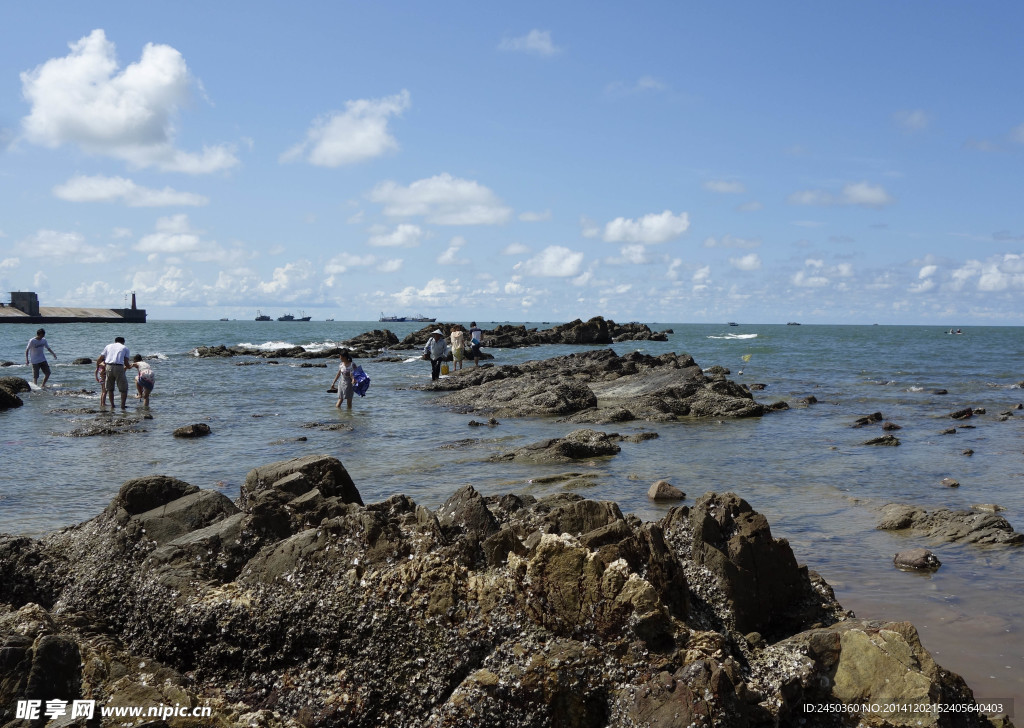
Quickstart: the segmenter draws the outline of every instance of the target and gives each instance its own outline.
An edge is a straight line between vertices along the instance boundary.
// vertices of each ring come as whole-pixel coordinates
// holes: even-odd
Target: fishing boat
[[[281,322],[282,321],[294,321],[295,319],[294,315],[290,314],[285,314],[277,318],[277,321]]]
[[[334,322],[335,319],[332,317],[330,317],[325,319],[326,322]]]
[[[311,316],[307,315],[305,315],[304,311],[300,311],[300,317],[295,320],[302,321],[309,321],[311,320]]]
[[[258,309],[257,314],[255,321],[272,321],[271,317],[269,315],[265,315]]]
[[[728,325],[731,326],[738,326],[740,325],[736,322],[728,322]]]
[[[386,316],[382,311],[378,320],[380,322],[402,322],[406,321],[406,317],[390,316]]]
[[[405,319],[406,321],[417,322],[435,322],[436,318],[429,317],[425,317],[421,314],[415,317],[410,317]]]

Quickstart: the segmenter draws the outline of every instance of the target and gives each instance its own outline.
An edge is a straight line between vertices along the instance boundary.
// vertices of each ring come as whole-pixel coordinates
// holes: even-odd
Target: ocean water
[[[549,419],[502,420],[496,428],[467,426],[474,416],[451,413],[433,403],[437,396],[412,387],[429,380],[429,364],[412,358],[403,364],[360,361],[373,383],[351,412],[334,409],[335,397],[325,392],[337,370],[337,360],[311,360],[328,367],[300,367],[303,360],[199,359],[192,352],[197,346],[228,345],[323,347],[385,325],[401,338],[423,325],[357,322],[152,321],[144,325],[62,324],[47,326],[47,339],[59,357],[47,390],[22,395],[26,406],[0,413],[0,532],[37,535],[96,516],[129,478],[162,473],[235,497],[250,467],[317,452],[339,457],[368,503],[401,493],[434,508],[465,483],[486,494],[515,492],[545,495],[561,486],[532,482],[540,476],[572,470],[594,475],[593,485],[576,491],[588,498],[614,500],[647,521],[660,518],[669,507],[649,503],[645,493],[652,482],[663,477],[686,492],[690,503],[708,490],[736,492],[769,518],[774,535],[788,538],[799,560],[826,577],[844,606],[865,618],[913,621],[938,663],[963,675],[981,700],[1024,699],[1023,549],[929,544],[919,538],[875,530],[879,508],[889,502],[968,509],[974,503],[996,503],[1015,528],[1024,531],[1024,412],[1011,409],[1023,401],[1024,328],[978,327],[950,336],[942,327],[649,324],[654,330],[675,329],[668,342],[629,342],[613,345],[617,352],[689,352],[701,366],[725,365],[735,381],[766,386],[754,396],[760,402],[788,401],[792,409],[756,419],[655,424],[634,423],[596,428],[623,434],[656,430],[659,439],[625,444],[615,458],[569,466],[533,466],[486,463],[488,455],[576,429]],[[132,352],[150,356],[158,379],[143,432],[91,437],[68,437],[74,429],[103,420],[92,365],[71,365],[76,357],[93,358],[120,333]],[[22,353],[36,326],[0,325],[0,359],[15,362],[0,373],[31,378]],[[930,546],[944,565],[932,575],[904,573],[891,566],[894,552],[917,546]],[[854,420],[877,411],[899,426],[900,447],[864,447],[861,442],[881,434],[880,424],[854,430]],[[489,349],[500,365],[580,351],[580,347],[547,346],[512,350]],[[197,440],[174,439],[175,427],[206,422],[213,434]],[[963,429],[947,415],[967,406],[988,410]],[[959,480],[959,489],[939,485],[944,476]],[[128,413],[140,412],[138,401],[129,398]],[[341,422],[352,430],[324,429]],[[810,394],[818,404],[800,404]],[[939,434],[956,425],[957,435]]]

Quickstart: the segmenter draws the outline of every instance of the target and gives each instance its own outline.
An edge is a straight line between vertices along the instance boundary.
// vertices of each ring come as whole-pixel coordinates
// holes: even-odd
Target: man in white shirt
[[[128,386],[125,370],[130,360],[129,350],[126,346],[124,337],[117,336],[113,343],[107,345],[97,360],[97,371],[105,364],[105,373],[104,392],[109,394],[112,408],[115,383],[121,395],[121,408],[126,409]],[[105,403],[105,397],[101,397],[101,408]]]
[[[41,328],[36,332],[36,336],[29,340],[25,353],[26,359],[26,365],[31,364],[33,371],[33,382],[38,384],[38,375],[41,370],[44,374],[44,378],[41,386],[45,387],[50,375],[50,368],[46,358],[45,352],[49,351],[56,361],[57,356],[53,350],[49,347],[45,335],[45,330]]]

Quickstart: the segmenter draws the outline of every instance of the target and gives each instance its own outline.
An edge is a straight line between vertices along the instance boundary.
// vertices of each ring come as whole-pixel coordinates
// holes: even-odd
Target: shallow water
[[[71,324],[47,326],[47,340],[60,357],[47,390],[23,395],[26,406],[0,414],[4,465],[0,483],[0,532],[39,534],[96,516],[128,478],[161,472],[235,497],[248,470],[256,465],[312,453],[328,453],[342,459],[367,503],[401,493],[436,508],[458,487],[469,483],[485,494],[513,491],[544,495],[560,486],[530,482],[540,476],[571,470],[595,475],[592,486],[577,491],[588,498],[611,499],[645,519],[659,519],[668,508],[646,500],[649,483],[663,477],[684,490],[690,502],[707,490],[734,490],[770,519],[774,535],[788,538],[799,560],[826,576],[843,604],[861,617],[913,621],[940,664],[965,676],[980,700],[1024,697],[1024,637],[1021,632],[1022,550],[941,545],[931,547],[944,565],[930,577],[898,571],[891,564],[893,552],[922,544],[918,539],[874,530],[878,508],[890,501],[967,509],[972,503],[998,503],[1011,523],[1024,530],[1024,463],[1021,438],[1024,410],[1002,423],[996,417],[1024,400],[1018,363],[1024,353],[1024,329],[984,327],[950,337],[939,327],[649,324],[655,329],[674,328],[670,341],[617,343],[616,351],[689,352],[701,366],[723,365],[736,381],[768,385],[754,396],[761,402],[788,401],[793,409],[757,419],[607,426],[624,434],[654,429],[659,439],[624,444],[615,458],[572,466],[493,465],[482,461],[490,454],[575,429],[550,420],[504,420],[496,427],[467,427],[470,416],[450,413],[432,403],[436,396],[410,388],[430,378],[425,362],[362,363],[373,381],[367,398],[356,399],[354,412],[337,411],[327,389],[336,371],[336,360],[324,368],[302,368],[294,358],[239,367],[247,358],[199,359],[190,353],[196,346],[225,344],[324,347],[384,324],[361,322],[158,322],[126,326]],[[67,438],[68,431],[112,416],[100,412],[92,365],[70,365],[74,357],[94,357],[119,333],[134,354],[155,355],[156,384],[144,433]],[[32,376],[22,354],[35,326],[0,325],[0,359],[16,362],[0,375]],[[853,420],[876,411],[901,426],[899,448],[862,447],[861,443],[882,433],[879,425],[853,430]],[[501,365],[578,351],[580,347],[546,347],[490,351]],[[174,440],[171,430],[195,422],[208,422],[213,435],[197,440]],[[966,406],[987,408],[966,430],[947,415]],[[325,430],[303,425],[349,423],[351,431]],[[401,338],[422,325],[387,324]],[[957,490],[938,485],[947,476],[961,481]],[[799,402],[809,394],[819,401],[808,407]],[[142,411],[131,398],[128,413]],[[955,425],[957,435],[938,434]]]

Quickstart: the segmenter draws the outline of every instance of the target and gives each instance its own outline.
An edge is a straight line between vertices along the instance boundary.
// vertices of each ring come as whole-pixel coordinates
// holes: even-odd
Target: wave
[[[754,333],[749,334],[730,334],[714,336],[716,335],[710,335],[706,338],[712,339],[733,340],[740,340],[757,338],[758,334]]]

